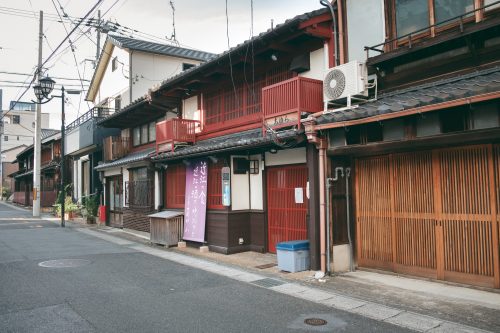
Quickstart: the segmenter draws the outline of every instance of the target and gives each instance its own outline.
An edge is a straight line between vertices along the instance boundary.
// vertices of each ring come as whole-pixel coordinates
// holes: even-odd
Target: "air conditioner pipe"
[[[335,55],[335,65],[338,66],[339,64],[338,40],[337,23],[336,14],[335,16],[333,5],[331,4],[336,4],[336,0],[332,1],[332,3],[326,0],[319,0],[320,4],[324,6],[329,8],[331,13],[332,19],[332,37],[334,41],[334,45],[335,51],[334,49]]]

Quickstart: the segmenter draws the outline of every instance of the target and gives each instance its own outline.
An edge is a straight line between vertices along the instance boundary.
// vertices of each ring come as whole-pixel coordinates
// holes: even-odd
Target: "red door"
[[[272,167],[267,168],[267,199],[268,221],[268,236],[269,252],[276,253],[276,244],[283,241],[307,239],[307,228],[306,224],[307,202],[306,192],[307,176],[307,166],[302,164],[300,165]]]

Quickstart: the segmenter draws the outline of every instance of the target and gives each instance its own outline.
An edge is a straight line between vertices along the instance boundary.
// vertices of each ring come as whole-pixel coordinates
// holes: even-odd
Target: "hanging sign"
[[[303,204],[304,202],[303,188],[299,187],[297,188],[295,188],[295,203],[298,204]]]
[[[184,222],[184,234],[183,239],[198,242],[204,242],[206,214],[207,188],[208,164],[206,159],[200,159],[199,160],[189,161],[191,162],[186,168],[186,182],[185,199]]]
[[[230,168],[228,167],[224,167],[221,169],[222,189],[222,202],[223,206],[230,206],[231,202],[230,181]]]

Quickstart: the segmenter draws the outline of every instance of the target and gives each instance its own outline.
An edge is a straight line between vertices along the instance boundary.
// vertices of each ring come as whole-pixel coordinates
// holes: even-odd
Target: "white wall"
[[[231,156],[231,204],[232,210],[245,210],[250,209],[250,200],[249,195],[250,193],[249,176],[248,172],[244,174],[234,174],[235,167],[234,162],[234,157],[243,158],[248,158],[245,156]]]
[[[99,104],[109,97],[114,97],[122,94],[122,99],[121,103],[122,107],[128,105],[130,102],[128,90],[129,88],[129,56],[128,52],[118,47],[114,47],[107,67],[104,73],[95,102]],[[112,61],[116,56],[118,60],[118,66],[116,70],[112,72]],[[114,102],[111,102],[109,106],[114,108]]]
[[[1,138],[2,142],[1,143],[2,151],[23,145],[29,146],[34,143],[34,133],[35,129],[34,125],[36,113],[31,111],[23,111],[11,110],[2,120],[4,123],[4,132]],[[41,126],[44,130],[49,128],[49,121],[50,115],[47,113],[41,113]],[[14,124],[12,119],[14,115],[19,116],[20,122],[19,124]],[[5,137],[9,137],[6,142]]]
[[[183,118],[186,119],[196,120],[200,120],[200,111],[198,105],[198,96],[194,96],[183,100]]]
[[[324,49],[322,48],[309,53],[310,54],[310,70],[299,74],[299,76],[315,79],[319,80],[323,80],[325,68]]]
[[[306,150],[305,146],[300,148],[289,149],[283,150],[279,150],[274,154],[267,152],[265,154],[265,165],[268,166],[280,165],[297,164],[307,163],[306,156]]]
[[[144,95],[152,87],[159,84],[163,81],[181,72],[182,72],[182,63],[194,64],[198,64],[198,61],[148,53],[133,51],[132,54],[132,101]]]
[[[347,0],[346,8],[347,12],[348,47],[348,60],[351,61],[353,60],[366,61],[366,53],[363,48],[366,46],[373,46],[384,41],[385,37],[384,1],[385,0]],[[375,55],[372,52],[371,56]]]
[[[250,209],[255,210],[263,210],[263,179],[264,165],[261,154],[256,155],[251,155],[250,160],[259,160],[259,174],[250,174],[250,192],[251,202]]]
[[[122,186],[123,190],[123,207],[128,207],[128,206],[125,201],[125,194],[126,188],[125,183],[129,181],[129,171],[127,169],[123,168],[122,172],[123,176],[123,182]]]
[[[154,208],[157,209],[161,202],[160,193],[160,179],[159,172],[157,171],[155,171],[154,178]]]

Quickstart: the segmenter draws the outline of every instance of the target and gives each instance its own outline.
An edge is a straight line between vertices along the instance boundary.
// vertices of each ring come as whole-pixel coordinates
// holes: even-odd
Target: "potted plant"
[[[92,224],[96,223],[96,219],[98,211],[99,203],[99,199],[97,195],[92,195],[84,199],[83,204],[82,215],[83,215],[85,219],[87,224]]]

